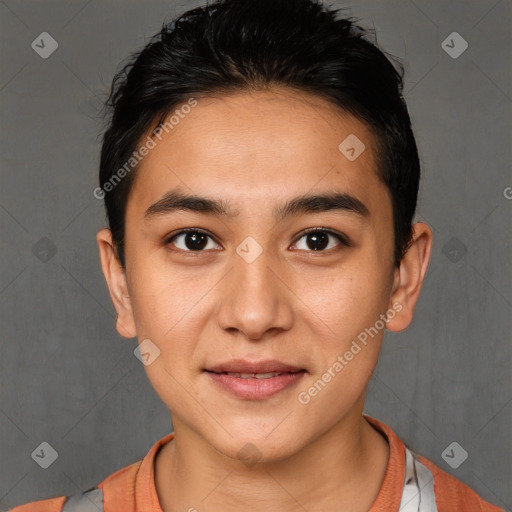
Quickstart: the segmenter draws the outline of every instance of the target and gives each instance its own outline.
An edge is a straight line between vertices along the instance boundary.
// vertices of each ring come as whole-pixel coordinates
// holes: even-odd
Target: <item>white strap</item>
[[[434,485],[434,478],[430,470],[416,458],[415,454],[405,447],[405,474],[403,492],[399,512],[438,512],[435,496]]]

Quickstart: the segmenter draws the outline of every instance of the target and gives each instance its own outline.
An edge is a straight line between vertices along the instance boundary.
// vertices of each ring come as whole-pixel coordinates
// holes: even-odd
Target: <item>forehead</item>
[[[241,205],[256,205],[272,196],[283,198],[293,195],[337,189],[358,196],[368,204],[380,199],[371,195],[386,196],[387,190],[377,176],[376,138],[369,128],[353,116],[340,110],[331,102],[320,97],[288,89],[279,89],[271,91],[241,92],[213,97],[197,97],[197,104],[175,119],[172,130],[160,132],[161,140],[153,137],[155,145],[139,164],[127,207],[139,210],[148,206],[167,191],[178,186],[194,194],[237,198]],[[181,108],[178,104],[173,112]]]

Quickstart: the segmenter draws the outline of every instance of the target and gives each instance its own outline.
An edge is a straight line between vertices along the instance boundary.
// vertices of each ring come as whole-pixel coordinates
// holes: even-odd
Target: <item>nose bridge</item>
[[[237,256],[234,260],[235,267],[234,272],[239,284],[238,288],[244,288],[249,293],[255,294],[256,298],[264,298],[258,296],[265,295],[269,295],[266,299],[272,299],[272,287],[276,272],[272,267],[272,263],[275,267],[275,260],[272,256],[269,249],[264,250],[258,243],[252,240],[243,241],[236,250]]]
[[[252,237],[248,237],[239,244],[233,256],[233,263],[234,267],[227,277],[229,283],[224,289],[218,314],[219,325],[224,329],[235,329],[242,332],[248,337],[255,339],[260,337],[270,329],[289,329],[291,325],[292,315],[286,288],[277,276],[278,270],[277,260],[272,254],[270,249],[266,249]]]

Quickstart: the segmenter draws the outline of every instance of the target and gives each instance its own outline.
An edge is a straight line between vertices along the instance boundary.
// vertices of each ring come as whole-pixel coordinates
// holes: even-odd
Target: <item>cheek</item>
[[[131,277],[131,290],[133,307],[139,334],[147,336],[151,335],[158,339],[164,340],[172,337],[173,333],[182,329],[183,321],[194,314],[195,310],[211,286],[211,277],[206,277],[197,272],[180,269],[165,262],[165,257],[153,258],[134,260],[133,271]]]
[[[138,267],[137,272],[133,274],[132,300],[139,341],[149,338],[158,348],[158,357],[150,364],[143,367],[155,391],[168,408],[180,414],[182,409],[187,410],[188,390],[190,386],[190,367],[194,366],[194,360],[197,341],[200,337],[202,323],[198,321],[198,315],[204,314],[205,301],[201,299],[211,286],[200,287],[194,278],[189,278],[177,272],[171,272],[167,265],[150,264],[146,263]]]
[[[197,344],[202,335],[207,320],[212,314],[212,301],[214,297],[209,291],[215,283],[215,276],[211,273],[207,276],[196,270],[185,271],[171,266],[162,257],[134,260],[131,282],[132,302],[139,343],[148,338],[158,347],[159,355],[155,362],[145,367],[146,373],[156,391],[165,403],[172,404],[182,395],[190,376],[188,372],[197,365],[196,361],[198,348]]]
[[[325,277],[316,279],[316,285],[308,284],[309,290],[305,296],[310,298],[305,302],[310,308],[325,324],[327,339],[333,339],[339,343],[345,343],[355,337],[363,330],[373,325],[379,318],[380,314],[385,313],[389,299],[390,285],[384,278],[384,272],[375,259],[370,259],[362,255],[345,266],[340,266],[337,270],[325,275]]]
[[[361,269],[351,268],[332,278],[328,286],[323,287],[315,296],[317,302],[310,308],[317,312],[322,321],[315,330],[317,342],[310,347],[314,363],[312,375],[298,391],[299,410],[303,417],[303,425],[305,429],[326,428],[338,421],[357,401],[366,388],[377,363],[386,323],[379,316],[386,313],[387,303],[387,284],[382,279],[380,271],[370,272],[366,266],[362,265]]]

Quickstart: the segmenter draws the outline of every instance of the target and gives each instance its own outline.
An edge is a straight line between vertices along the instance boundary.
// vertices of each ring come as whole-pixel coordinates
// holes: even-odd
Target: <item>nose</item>
[[[218,324],[224,330],[234,334],[241,333],[250,340],[261,340],[277,332],[289,330],[293,323],[293,310],[292,306],[293,294],[287,282],[284,270],[286,262],[278,262],[270,256],[269,251],[264,250],[254,261],[246,260],[237,253],[233,255],[233,266],[226,276],[220,290],[220,298],[217,313]]]

